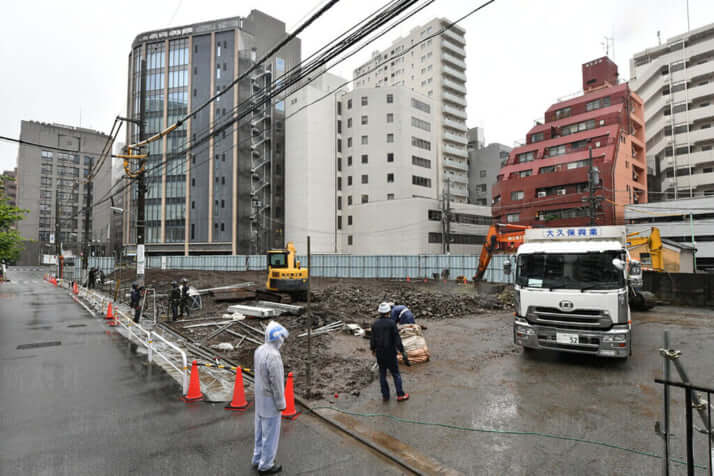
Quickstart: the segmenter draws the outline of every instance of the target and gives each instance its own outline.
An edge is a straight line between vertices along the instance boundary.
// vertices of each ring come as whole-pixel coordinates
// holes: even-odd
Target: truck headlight
[[[516,328],[516,332],[518,335],[525,336],[535,335],[535,329],[534,329],[530,327],[521,326],[517,326]]]
[[[626,335],[622,334],[612,334],[614,335],[609,335],[603,336],[602,341],[603,343],[622,342],[626,342]]]

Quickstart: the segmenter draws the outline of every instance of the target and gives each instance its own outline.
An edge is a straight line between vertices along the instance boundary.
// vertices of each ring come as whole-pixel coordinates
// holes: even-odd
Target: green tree
[[[23,246],[23,239],[14,227],[16,223],[24,218],[28,211],[10,205],[5,193],[5,183],[14,179],[4,175],[0,175],[0,261],[13,262],[18,258]]]

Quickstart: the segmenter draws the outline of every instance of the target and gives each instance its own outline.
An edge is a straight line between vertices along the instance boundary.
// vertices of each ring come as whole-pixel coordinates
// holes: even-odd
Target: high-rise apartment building
[[[671,38],[664,43],[635,54],[630,63],[631,87],[644,100],[648,165],[650,176],[650,200],[666,200],[714,195],[714,23]]]
[[[483,134],[483,129],[477,127],[468,130],[469,178],[469,203],[484,206],[490,206],[492,197],[492,186],[495,182],[500,170],[506,163],[512,148],[498,143],[493,143],[486,146]]]
[[[301,248],[307,235],[311,236],[312,250],[317,253],[374,254],[479,253],[490,221],[490,209],[457,202],[447,195],[452,182],[447,177],[445,190],[440,193],[437,186],[439,178],[437,144],[440,138],[436,125],[441,114],[432,99],[403,86],[360,88],[349,91],[340,88],[341,79],[326,75],[287,99],[288,168],[286,226],[287,235]],[[306,106],[326,94],[332,94],[331,98]],[[441,219],[447,206],[451,212]]]
[[[2,173],[2,175],[8,179],[3,182],[4,189],[3,192],[5,198],[10,206],[16,206],[17,200],[17,186],[16,182],[17,172],[17,167],[13,170],[9,170]]]
[[[20,139],[46,148],[23,144],[19,146],[17,162],[17,206],[30,211],[18,224],[18,230],[26,242],[18,264],[24,265],[37,264],[40,254],[55,254],[55,243],[61,243],[62,249],[70,251],[77,255],[81,252],[85,240],[84,213],[88,195],[92,204],[100,198],[95,195],[107,191],[111,176],[110,159],[96,172],[93,185],[85,183],[91,169],[107,143],[109,137],[102,132],[76,127],[22,120]],[[91,242],[94,223],[107,221],[109,210],[93,206],[88,239]],[[73,152],[61,152],[54,149],[62,149]]]
[[[389,48],[373,53],[370,60],[354,70],[354,89],[401,86],[429,98],[433,104],[432,127],[435,135],[433,149],[436,159],[433,169],[436,173],[434,189],[438,195],[445,191],[448,180],[450,195],[455,203],[466,203],[468,198],[468,183],[466,107],[466,94],[465,31],[456,25],[437,36],[430,37],[449,24],[448,20],[441,18],[412,29],[407,36],[395,40]]]
[[[285,101],[276,100],[271,104],[256,104],[247,117],[239,118],[251,98],[300,62],[300,39],[295,39],[228,92],[202,110],[194,113],[188,120],[162,140],[151,143],[148,149],[146,180],[145,231],[146,251],[150,254],[194,253],[237,254],[259,253],[267,248],[284,246]],[[285,23],[254,9],[247,17],[237,17],[142,33],[135,38],[129,55],[128,116],[138,121],[144,111],[144,137],[149,137],[195,110],[255,65],[255,61],[286,36]],[[137,187],[135,183],[125,197],[124,242],[132,247],[136,241],[136,207]],[[140,141],[138,125],[133,125],[127,130],[127,144]]]
[[[493,215],[497,222],[547,226],[577,226],[590,224],[592,215],[595,225],[624,224],[624,207],[629,203],[647,203],[647,182],[645,152],[645,129],[642,100],[630,88],[627,83],[619,83],[617,67],[609,58],[603,57],[582,65],[582,82],[584,94],[552,105],[545,113],[544,124],[538,124],[527,133],[525,145],[513,149],[507,163],[501,170],[493,189]],[[589,148],[591,148],[593,165],[600,173],[593,194],[598,197],[591,214],[589,182]]]

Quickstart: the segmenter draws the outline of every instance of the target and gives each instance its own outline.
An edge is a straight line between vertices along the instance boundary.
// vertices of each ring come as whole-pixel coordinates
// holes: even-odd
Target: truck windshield
[[[528,287],[571,289],[619,289],[625,286],[623,273],[611,263],[614,258],[623,258],[622,253],[618,251],[603,252],[556,254],[550,254],[540,253],[519,255],[518,260],[516,283],[521,286]]]

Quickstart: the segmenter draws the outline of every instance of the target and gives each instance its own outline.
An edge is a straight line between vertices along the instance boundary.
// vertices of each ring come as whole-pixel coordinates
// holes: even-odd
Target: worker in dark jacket
[[[407,306],[403,305],[393,305],[391,308],[391,313],[390,318],[397,324],[415,324],[415,318],[413,314]]]
[[[171,310],[172,316],[172,321],[176,321],[178,319],[179,309],[181,298],[181,292],[176,281],[171,281],[171,289],[169,295],[169,302]]]
[[[380,381],[381,389],[384,401],[388,401],[390,397],[389,388],[386,377],[387,369],[392,375],[394,382],[398,401],[404,401],[408,399],[409,395],[403,391],[401,378],[398,367],[397,356],[397,351],[401,352],[406,365],[411,366],[405,351],[395,323],[390,317],[391,306],[387,303],[383,301],[378,308],[379,317],[373,324],[371,330],[370,343],[370,347],[373,353],[376,357],[379,368]]]
[[[180,310],[179,317],[182,317],[185,313],[187,317],[190,317],[190,312],[192,300],[191,296],[189,294],[190,287],[187,279],[183,277],[182,282],[180,289],[180,293],[181,297],[180,304]]]
[[[130,302],[130,306],[134,311],[134,322],[138,324],[140,320],[141,304],[141,299],[143,292],[144,288],[143,286],[139,287],[136,283],[132,284],[132,288]]]

